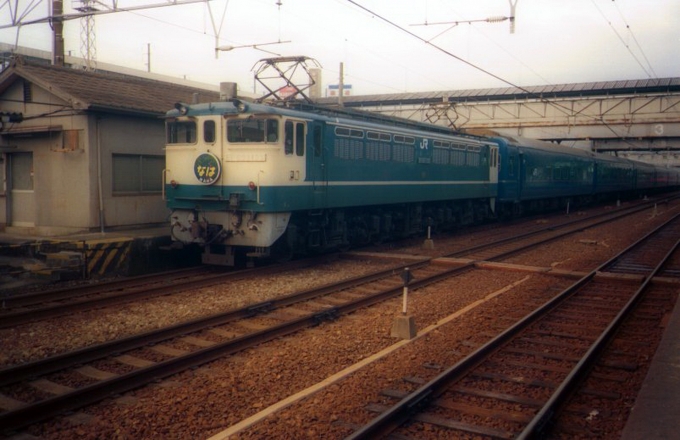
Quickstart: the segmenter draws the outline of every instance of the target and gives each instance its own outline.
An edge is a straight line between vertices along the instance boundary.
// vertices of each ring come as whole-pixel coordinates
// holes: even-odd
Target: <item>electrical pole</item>
[[[52,7],[52,18],[53,39],[52,64],[58,66],[64,66],[64,50],[63,25],[63,21],[61,18],[63,14],[63,0],[53,0]]]

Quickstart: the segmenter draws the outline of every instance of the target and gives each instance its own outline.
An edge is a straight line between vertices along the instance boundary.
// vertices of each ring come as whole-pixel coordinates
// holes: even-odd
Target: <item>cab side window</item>
[[[305,149],[305,127],[304,123],[296,123],[296,153],[297,156],[303,156]]]
[[[284,150],[286,155],[291,155],[295,152],[296,156],[303,156],[305,148],[305,124],[301,122],[286,121],[284,131],[285,131]]]

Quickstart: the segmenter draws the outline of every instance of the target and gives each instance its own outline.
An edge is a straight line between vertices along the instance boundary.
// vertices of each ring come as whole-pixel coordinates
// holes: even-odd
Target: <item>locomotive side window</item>
[[[186,121],[168,120],[166,124],[166,144],[176,144],[195,143],[197,140],[197,127],[195,121]]]
[[[364,132],[360,130],[347,128],[345,127],[336,127],[335,130],[335,134],[340,137],[350,137],[359,139],[363,139],[364,137]]]
[[[289,121],[286,121],[285,126],[285,143],[284,147],[286,155],[292,155],[293,153],[294,129],[293,122]]]
[[[409,136],[395,135],[394,136],[394,141],[395,143],[413,145],[415,144],[415,138]]]
[[[231,119],[227,121],[227,140],[231,143],[265,143],[276,142],[278,139],[278,121],[274,119],[265,119],[249,118],[247,119]]]
[[[296,123],[296,140],[295,144],[296,146],[296,156],[303,156],[305,148],[305,127],[303,123]]]
[[[366,138],[370,140],[380,141],[385,142],[390,142],[391,140],[391,135],[387,133],[376,132],[368,131],[366,134]]]
[[[205,121],[204,120],[203,130],[203,134],[204,142],[209,143],[214,143],[215,141],[216,136],[215,135],[216,131],[215,127],[215,121],[209,120]]]
[[[297,156],[303,156],[305,148],[305,124],[301,122],[286,121],[285,126],[285,142],[284,149],[286,155],[292,155],[294,151]]]

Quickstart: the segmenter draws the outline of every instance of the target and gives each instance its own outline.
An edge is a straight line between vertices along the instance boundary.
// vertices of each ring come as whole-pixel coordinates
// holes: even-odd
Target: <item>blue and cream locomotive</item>
[[[166,116],[167,137],[164,194],[171,212],[171,237],[178,243],[203,246],[203,262],[210,264],[233,265],[238,251],[251,258],[268,257],[283,259],[296,255],[350,247],[421,233],[428,224],[441,230],[499,216],[552,206],[557,203],[592,200],[600,192],[617,195],[638,190],[636,163],[532,141],[460,135],[442,127],[354,112],[339,112],[298,104],[291,106],[261,104],[235,100],[193,105],[178,104]],[[669,172],[663,179],[652,176],[648,189],[678,185],[678,174]],[[605,173],[620,167],[622,172]]]

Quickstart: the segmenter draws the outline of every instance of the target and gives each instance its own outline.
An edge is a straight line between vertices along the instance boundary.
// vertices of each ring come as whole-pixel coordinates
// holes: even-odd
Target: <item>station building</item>
[[[162,198],[162,172],[165,166],[164,149],[165,140],[163,115],[178,102],[193,103],[219,100],[219,92],[211,90],[110,72],[91,72],[16,58],[0,74],[0,230],[12,234],[35,236],[49,236],[166,224],[169,213]]]

